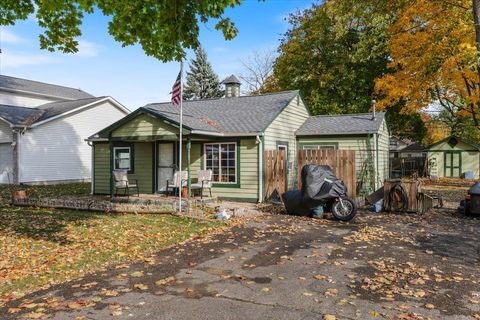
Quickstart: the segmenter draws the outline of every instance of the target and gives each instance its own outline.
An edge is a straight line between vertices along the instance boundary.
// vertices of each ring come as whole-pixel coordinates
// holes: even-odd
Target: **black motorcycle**
[[[336,219],[344,221],[350,220],[357,214],[357,205],[355,201],[347,196],[347,189],[343,181],[336,177],[329,166],[319,165],[307,165],[302,168],[301,176],[302,180],[302,186],[301,190],[292,190],[283,194],[282,198],[288,214],[304,216],[320,216],[325,212],[331,212]]]

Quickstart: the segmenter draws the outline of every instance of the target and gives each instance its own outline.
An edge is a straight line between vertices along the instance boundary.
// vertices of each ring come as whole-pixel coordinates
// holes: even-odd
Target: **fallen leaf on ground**
[[[142,291],[148,290],[148,286],[144,284],[140,283],[136,284],[134,284],[134,288],[136,288],[140,290],[144,290]]]
[[[175,277],[171,276],[163,279],[161,279],[159,280],[154,283],[158,286],[160,286],[165,285],[170,283],[174,281],[175,279]]]
[[[132,277],[140,277],[144,276],[144,275],[143,271],[136,271],[130,274]]]
[[[326,296],[336,296],[338,294],[338,290],[334,288],[330,288],[326,290],[324,294]]]

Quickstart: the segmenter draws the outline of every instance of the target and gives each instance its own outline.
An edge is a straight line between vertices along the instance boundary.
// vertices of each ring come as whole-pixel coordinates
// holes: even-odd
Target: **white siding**
[[[19,181],[26,183],[91,179],[91,147],[83,140],[123,117],[127,114],[107,101],[76,113],[49,122],[29,130],[20,138],[19,163]]]
[[[378,133],[378,165],[377,186],[383,185],[385,179],[389,178],[389,140],[390,142],[389,132],[386,121],[384,119]]]
[[[10,127],[10,125],[5,122],[0,120],[0,143],[12,142],[12,130]]]
[[[10,183],[13,182],[13,148],[10,143],[0,143],[0,184]]]
[[[291,164],[291,170],[289,170],[288,182],[288,186],[292,187],[295,183],[296,176],[295,171],[297,143],[295,136],[296,131],[302,126],[309,116],[309,114],[302,100],[298,94],[276,119],[269,125],[265,131],[265,150],[276,150],[279,143],[288,143],[288,159]]]
[[[54,98],[40,97],[33,95],[24,94],[18,93],[14,93],[6,91],[0,91],[0,104],[9,105],[13,106],[28,107],[32,108],[47,103],[61,100],[60,98],[56,99]]]

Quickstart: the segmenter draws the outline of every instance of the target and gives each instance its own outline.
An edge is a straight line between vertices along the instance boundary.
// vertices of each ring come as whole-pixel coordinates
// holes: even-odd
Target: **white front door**
[[[174,143],[159,143],[157,146],[157,192],[166,192],[167,180],[172,181],[174,172]]]

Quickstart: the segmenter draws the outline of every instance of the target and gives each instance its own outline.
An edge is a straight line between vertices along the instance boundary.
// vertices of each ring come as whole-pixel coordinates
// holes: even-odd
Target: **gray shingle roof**
[[[14,125],[23,125],[29,121],[27,120],[37,117],[41,114],[41,111],[35,108],[20,107],[4,105],[0,105],[0,118],[4,119],[10,123]]]
[[[223,84],[228,84],[232,83],[237,84],[241,84],[240,80],[234,75],[232,74],[221,82]]]
[[[43,95],[48,96],[57,97],[70,100],[77,99],[90,98],[94,96],[82,90],[63,86],[45,83],[41,82],[18,78],[2,75],[0,75],[0,89],[4,89],[17,90],[29,92]]]
[[[372,119],[372,113],[340,115],[330,115],[310,116],[307,120],[300,128],[297,132],[297,135],[340,135],[351,134],[349,135],[360,134],[375,133],[379,131],[382,122],[385,116],[385,112],[377,112],[375,119]]]
[[[420,144],[421,143],[416,142],[414,143],[413,143],[400,150],[400,152],[408,152],[417,151],[421,151],[425,150],[425,147]]]
[[[22,126],[34,124],[64,113],[105,98],[106,97],[97,97],[93,98],[73,100],[68,100],[48,103],[35,108],[18,107],[16,106],[0,105],[0,118],[2,118],[14,125]]]
[[[70,100],[54,102],[45,104],[37,107],[37,109],[43,111],[42,115],[36,122],[42,121],[47,119],[64,113],[78,108],[85,105],[92,103],[105,98],[106,97],[94,97],[92,98],[80,99],[74,100]]]
[[[252,96],[246,96],[227,98],[184,101],[183,106],[184,118],[183,116],[184,125],[190,129],[221,133],[240,133],[245,134],[254,133],[258,133],[264,130],[288,104],[298,93],[298,91],[287,91],[285,92]],[[157,115],[168,119],[176,123],[179,123],[179,108],[174,106],[170,103],[155,103],[146,105],[144,108]]]

